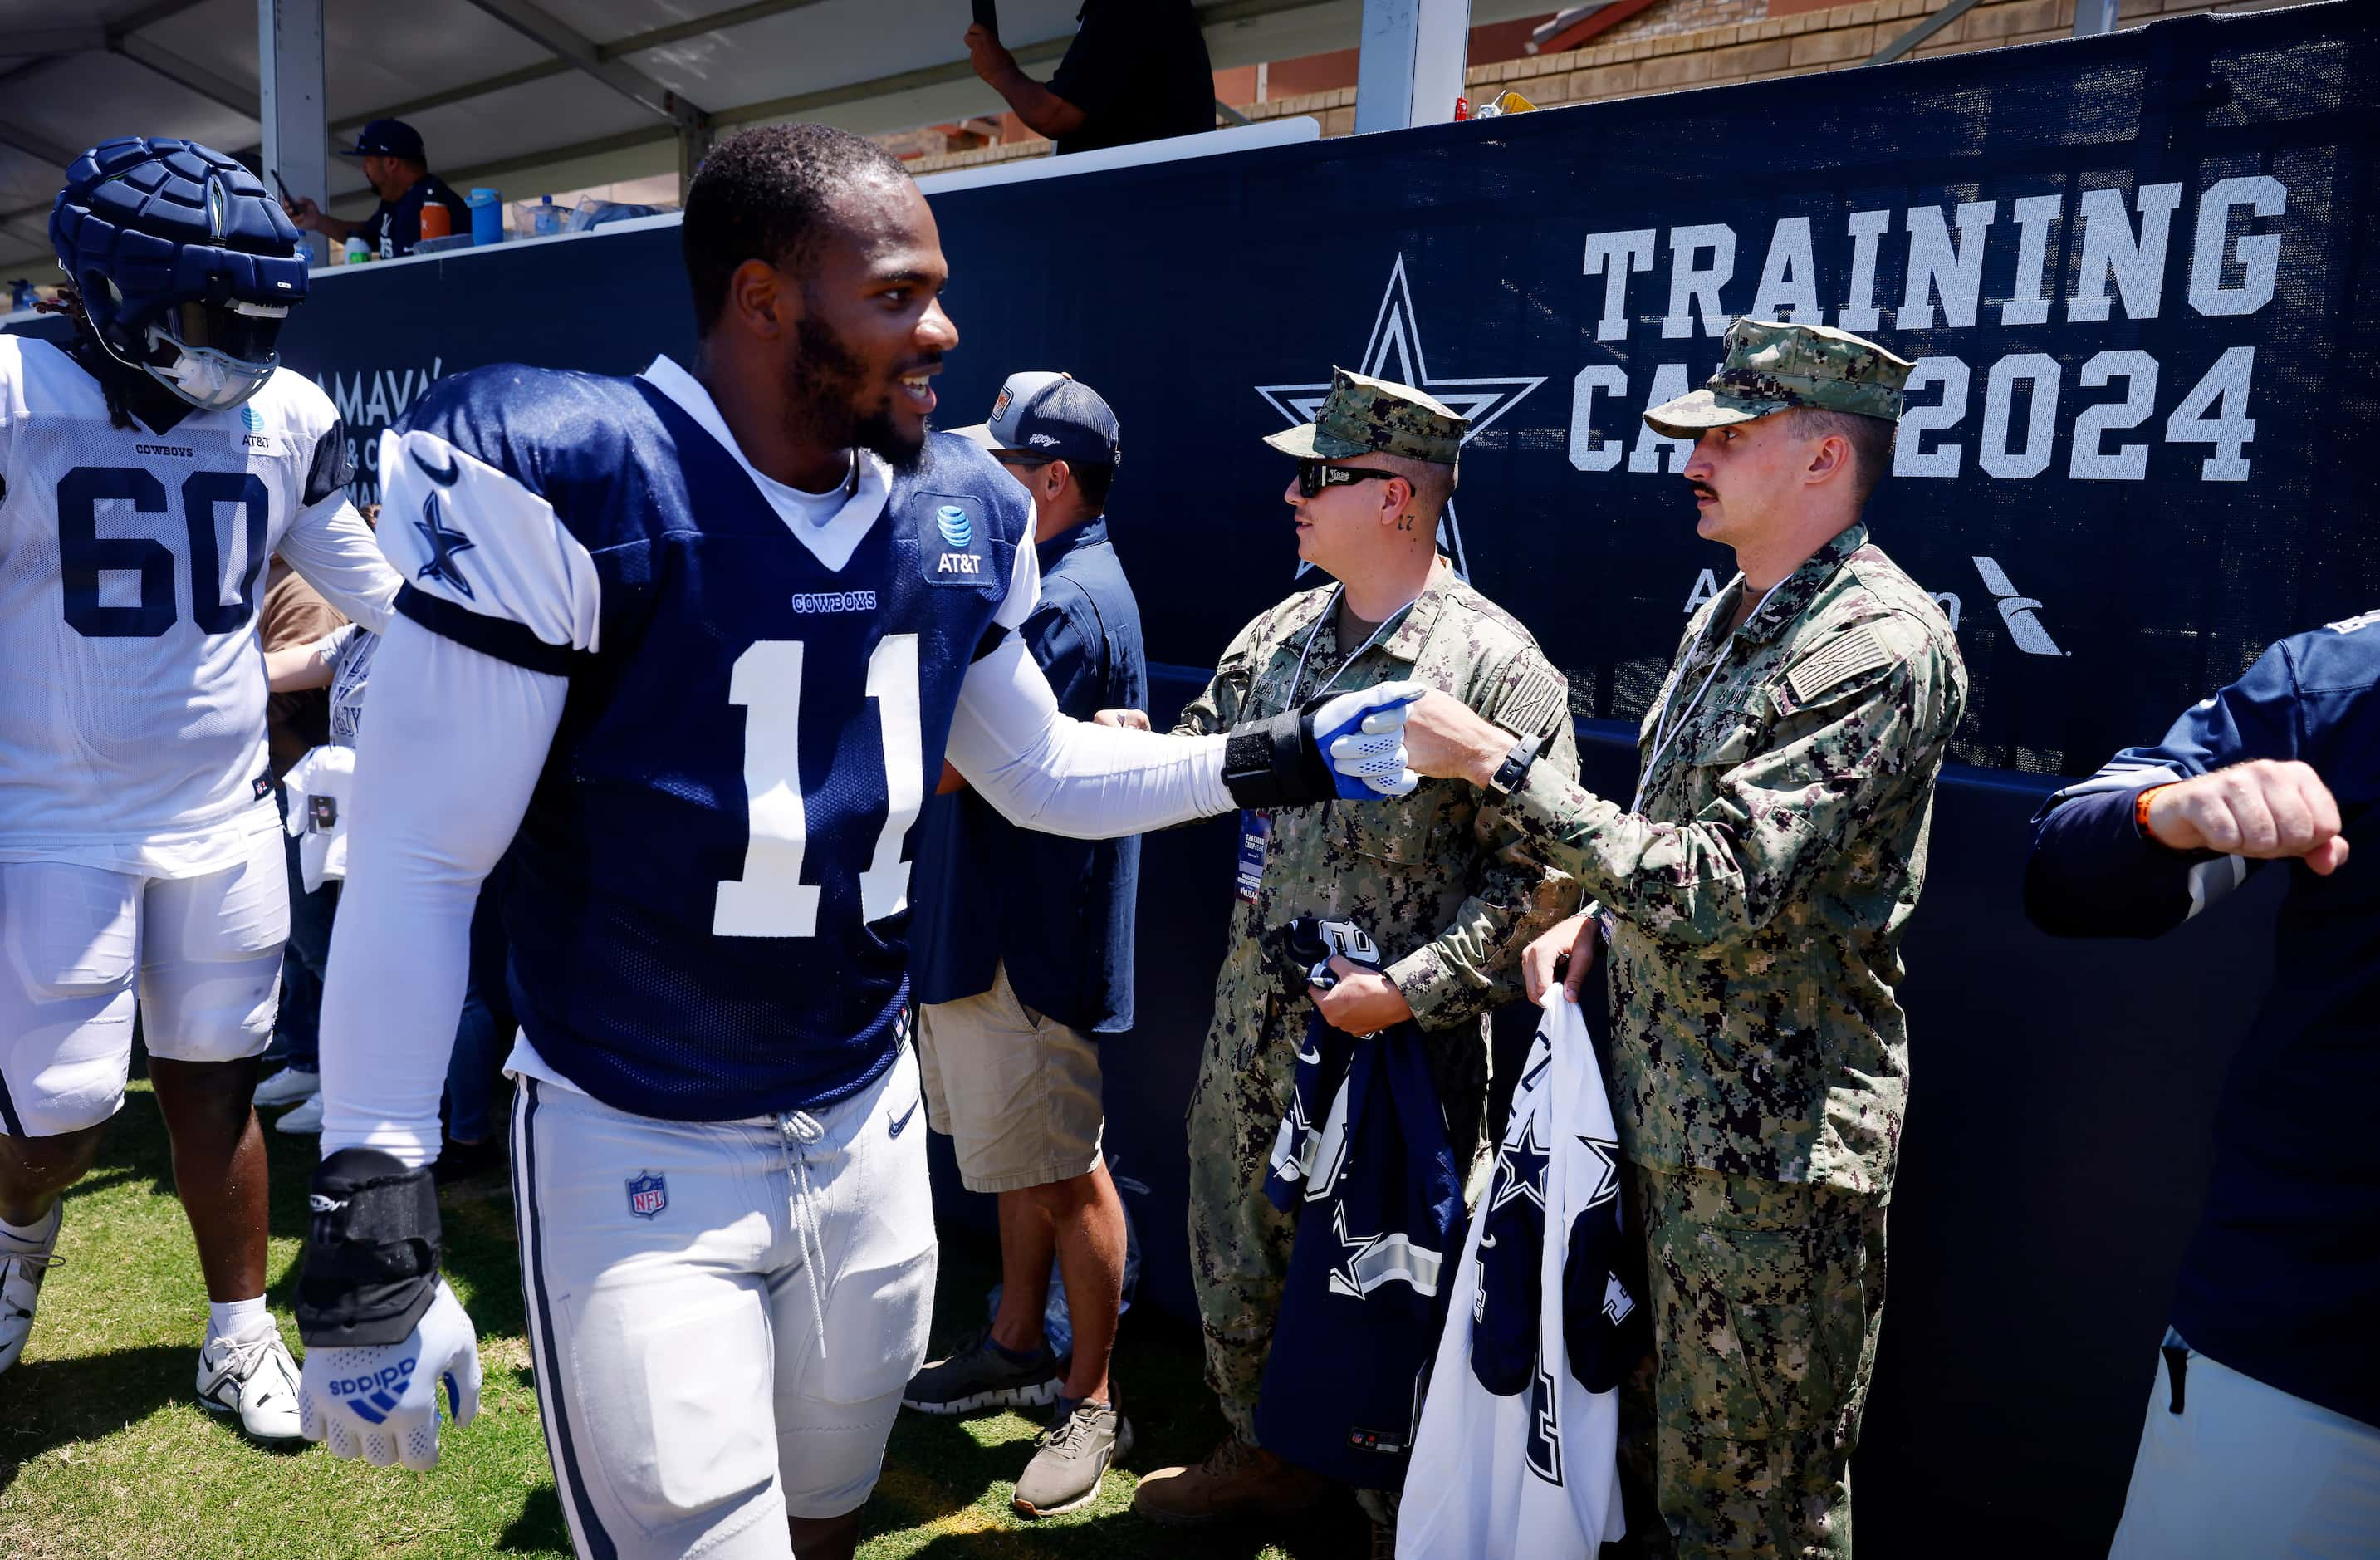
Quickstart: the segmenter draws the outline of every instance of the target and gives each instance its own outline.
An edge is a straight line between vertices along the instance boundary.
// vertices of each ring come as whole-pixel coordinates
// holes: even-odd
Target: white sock
[[[44,1242],[50,1234],[51,1215],[45,1215],[30,1226],[18,1226],[0,1218],[0,1237],[9,1237],[25,1246],[37,1246]]]
[[[274,1328],[275,1324],[266,1306],[264,1297],[261,1295],[256,1298],[230,1302],[210,1302],[209,1337],[252,1338]]]

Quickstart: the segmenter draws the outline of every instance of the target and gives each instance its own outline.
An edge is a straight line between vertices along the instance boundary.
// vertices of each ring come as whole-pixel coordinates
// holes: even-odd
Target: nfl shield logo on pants
[[[636,1217],[650,1219],[655,1217],[666,1208],[668,1200],[665,1177],[658,1174],[645,1172],[627,1179],[626,1184],[627,1199],[631,1213]]]

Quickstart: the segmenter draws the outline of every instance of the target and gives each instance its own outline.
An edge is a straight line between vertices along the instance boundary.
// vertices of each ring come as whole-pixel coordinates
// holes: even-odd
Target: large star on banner
[[[1469,443],[1545,382],[1543,376],[1432,377],[1427,369],[1418,322],[1412,302],[1402,254],[1397,256],[1370,338],[1356,367],[1357,372],[1418,388],[1470,420],[1463,441]],[[1318,384],[1259,385],[1253,388],[1293,426],[1312,422],[1329,394],[1328,381]],[[1458,575],[1468,579],[1467,557],[1460,533],[1454,502],[1450,499],[1439,526],[1438,545],[1449,555]],[[1314,566],[1300,560],[1299,575]]]
[[[415,529],[421,533],[432,555],[416,573],[419,579],[444,581],[468,599],[476,599],[471,586],[462,574],[455,560],[457,555],[477,545],[467,536],[443,523],[436,494],[426,495],[422,520],[415,522]]]

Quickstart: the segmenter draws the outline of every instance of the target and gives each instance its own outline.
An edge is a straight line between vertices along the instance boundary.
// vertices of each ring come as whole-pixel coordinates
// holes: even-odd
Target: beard
[[[906,434],[896,423],[889,401],[880,401],[874,409],[864,413],[857,408],[868,391],[867,368],[823,321],[811,314],[802,319],[796,328],[797,351],[789,363],[783,389],[788,427],[797,434],[831,447],[864,449],[883,458],[899,473],[912,472],[922,459],[925,436]]]

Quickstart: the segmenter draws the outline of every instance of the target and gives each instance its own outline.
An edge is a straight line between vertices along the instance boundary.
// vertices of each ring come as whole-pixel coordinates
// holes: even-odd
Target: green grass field
[[[501,1176],[450,1186],[443,1194],[448,1276],[479,1326],[486,1377],[480,1419],[445,1440],[442,1467],[428,1477],[331,1459],[319,1448],[267,1452],[197,1405],[192,1382],[207,1311],[195,1258],[171,1181],[164,1133],[147,1084],[137,1082],[93,1174],[67,1196],[64,1234],[26,1356],[0,1379],[0,1557],[9,1560],[323,1560],[498,1554],[567,1560],[570,1546],[540,1434],[524,1335],[509,1196]],[[953,1555],[1298,1557],[1306,1560],[1364,1554],[1367,1529],[1351,1503],[1261,1532],[1185,1534],[1147,1524],[1130,1513],[1134,1471],[1112,1471],[1092,1507],[1033,1524],[1014,1517],[1008,1501],[1038,1427],[1013,1414],[962,1422],[904,1413],[864,1522],[864,1560]],[[1134,1469],[1201,1457],[1221,1431],[1199,1378],[1196,1335],[1161,1318],[1135,1313],[1124,1326],[1116,1371],[1139,1441]],[[274,1163],[270,1298],[293,1346],[298,1333],[288,1313],[312,1144],[267,1133]],[[944,1246],[935,1335],[937,1349],[979,1320],[993,1265],[989,1250],[953,1240]]]

